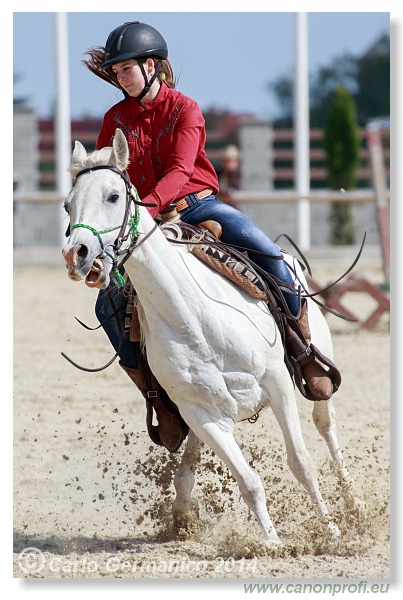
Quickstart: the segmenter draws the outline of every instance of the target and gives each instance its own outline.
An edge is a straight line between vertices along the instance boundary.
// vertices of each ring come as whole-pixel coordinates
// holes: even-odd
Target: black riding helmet
[[[139,101],[146,95],[155,79],[158,75],[161,68],[161,61],[168,58],[168,48],[164,39],[156,29],[146,24],[135,21],[133,22],[127,22],[113,30],[109,35],[105,47],[105,60],[101,65],[101,69],[105,69],[117,63],[130,59],[134,59],[138,60],[145,82],[145,86],[142,92],[136,99]],[[147,57],[156,57],[160,59],[156,67],[156,71],[149,81],[143,65]]]

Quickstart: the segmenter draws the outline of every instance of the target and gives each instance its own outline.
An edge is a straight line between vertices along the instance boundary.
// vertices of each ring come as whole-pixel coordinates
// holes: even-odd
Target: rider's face
[[[138,62],[134,59],[128,59],[128,60],[115,64],[112,68],[117,77],[120,86],[131,96],[136,97],[141,93],[144,87],[144,78]],[[147,74],[147,66],[145,63],[144,67]]]

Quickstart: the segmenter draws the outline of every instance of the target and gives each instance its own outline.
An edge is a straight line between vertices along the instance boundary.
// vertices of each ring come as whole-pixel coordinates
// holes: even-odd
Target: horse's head
[[[72,156],[70,171],[74,181],[74,185],[65,202],[64,206],[70,218],[70,236],[62,251],[70,278],[76,281],[84,279],[87,286],[102,288],[108,286],[115,256],[114,244],[126,214],[128,180],[122,176],[128,166],[129,152],[126,139],[121,130],[117,128],[112,146],[88,154],[82,144],[76,140]]]

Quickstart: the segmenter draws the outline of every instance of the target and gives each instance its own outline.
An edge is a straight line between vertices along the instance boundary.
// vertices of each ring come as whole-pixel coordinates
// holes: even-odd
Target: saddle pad
[[[252,271],[244,264],[225,252],[219,249],[209,246],[200,245],[192,247],[192,253],[210,267],[246,291],[252,297],[258,299],[266,300],[267,296],[260,282]]]

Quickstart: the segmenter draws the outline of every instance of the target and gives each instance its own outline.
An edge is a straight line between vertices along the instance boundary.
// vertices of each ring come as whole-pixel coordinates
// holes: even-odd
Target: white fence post
[[[56,162],[56,183],[57,193],[63,198],[67,195],[71,187],[71,177],[68,169],[70,164],[71,146],[71,127],[70,104],[69,68],[68,51],[68,26],[66,13],[55,13],[55,40],[56,62],[56,103],[55,126]],[[60,218],[60,237],[62,246],[65,240],[65,231],[66,227],[61,207]]]
[[[310,204],[307,197],[310,186],[310,164],[309,99],[308,41],[307,22],[307,13],[296,13],[295,63],[296,67],[294,97],[294,129],[295,169],[295,186],[300,199],[298,203],[298,242],[301,250],[306,251],[310,249]]]

